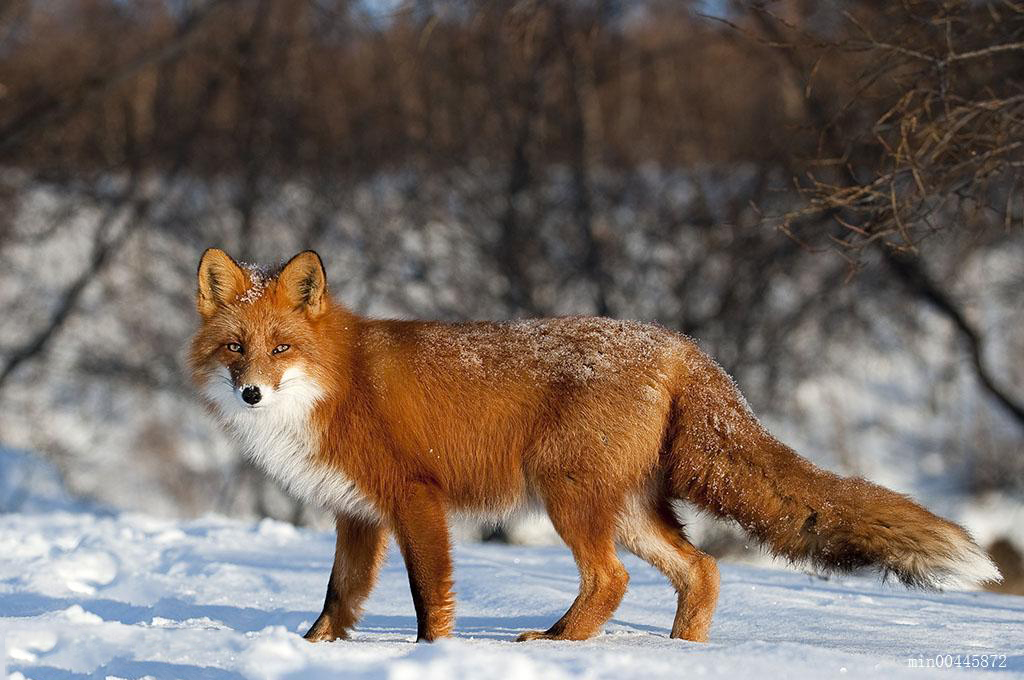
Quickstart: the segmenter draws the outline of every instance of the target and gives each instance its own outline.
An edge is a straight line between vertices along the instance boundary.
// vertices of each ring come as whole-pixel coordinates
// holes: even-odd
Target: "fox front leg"
[[[348,638],[349,631],[359,619],[362,605],[374,584],[386,551],[387,530],[377,522],[340,515],[336,519],[337,536],[334,562],[328,585],[323,611],[304,637],[313,642]]]
[[[417,641],[431,641],[450,635],[454,621],[454,601],[452,591],[452,566],[448,530],[444,503],[438,492],[427,484],[416,483],[394,512],[394,532],[407,567],[414,606],[417,618]]]

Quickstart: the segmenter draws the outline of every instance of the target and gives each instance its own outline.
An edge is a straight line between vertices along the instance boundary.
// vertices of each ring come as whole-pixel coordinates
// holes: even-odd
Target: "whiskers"
[[[304,386],[308,386],[311,382],[303,375],[297,375],[291,377],[285,378],[278,384],[277,391],[282,391],[288,389],[289,387]]]
[[[320,400],[324,396],[324,391],[318,383],[298,368],[291,368],[285,371],[276,389],[276,394],[301,403],[307,406],[311,406]]]
[[[251,406],[243,402],[239,389],[226,367],[221,367],[209,374],[201,391],[220,416],[230,421],[234,427],[249,428],[256,421],[262,421],[261,427],[276,428],[287,430],[304,427],[310,409],[322,399],[325,392],[318,383],[296,366],[285,370],[277,387],[261,382],[258,373],[249,378],[260,382],[253,383],[261,390],[262,398],[257,405]]]

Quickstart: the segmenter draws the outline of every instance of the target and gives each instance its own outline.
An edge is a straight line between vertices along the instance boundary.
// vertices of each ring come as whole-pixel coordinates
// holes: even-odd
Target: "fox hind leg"
[[[617,538],[620,544],[664,573],[678,592],[678,605],[670,637],[701,642],[706,642],[717,602],[720,580],[715,560],[695,547],[685,538],[682,526],[675,516],[667,499],[651,502],[645,498],[637,497],[628,502],[619,517]]]
[[[553,503],[549,500],[548,511],[555,528],[571,550],[580,572],[579,594],[564,615],[546,631],[530,631],[522,633],[516,640],[523,641],[539,639],[580,640],[592,637],[614,613],[626,591],[628,583],[628,574],[616,555],[614,540],[614,518],[598,508],[603,504],[570,501]]]

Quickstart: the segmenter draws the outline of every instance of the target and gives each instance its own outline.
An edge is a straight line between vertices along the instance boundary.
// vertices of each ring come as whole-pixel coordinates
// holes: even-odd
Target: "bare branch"
[[[209,0],[206,4],[191,13],[181,24],[175,34],[165,43],[148,50],[130,62],[99,77],[90,80],[74,91],[46,97],[24,111],[0,129],[0,152],[7,150],[33,131],[61,122],[89,103],[98,99],[121,83],[133,77],[149,66],[166,62],[179,56],[213,10],[230,0]]]

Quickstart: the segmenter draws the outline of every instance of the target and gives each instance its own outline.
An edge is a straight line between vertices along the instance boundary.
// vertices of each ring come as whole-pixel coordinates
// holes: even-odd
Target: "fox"
[[[912,587],[963,588],[1001,579],[997,568],[963,527],[935,515],[910,498],[859,478],[844,478],[817,467],[771,435],[757,419],[729,375],[690,338],[657,325],[595,317],[459,322],[364,319],[330,296],[323,259],[314,251],[303,251],[276,268],[239,263],[221,249],[211,248],[199,260],[196,303],[200,321],[189,351],[190,372],[203,401],[255,464],[302,501],[321,507],[335,517],[336,546],[322,611],[304,637],[312,642],[349,639],[380,570],[390,536],[394,538],[406,565],[417,624],[417,641],[433,641],[452,634],[455,621],[449,517],[454,512],[494,521],[528,507],[544,510],[580,571],[578,595],[561,618],[544,631],[524,631],[516,640],[583,640],[596,635],[617,609],[630,580],[616,550],[623,547],[662,572],[677,592],[671,638],[707,642],[721,582],[716,560],[689,541],[673,505],[679,501],[737,523],[772,554],[830,572],[873,568]]]

